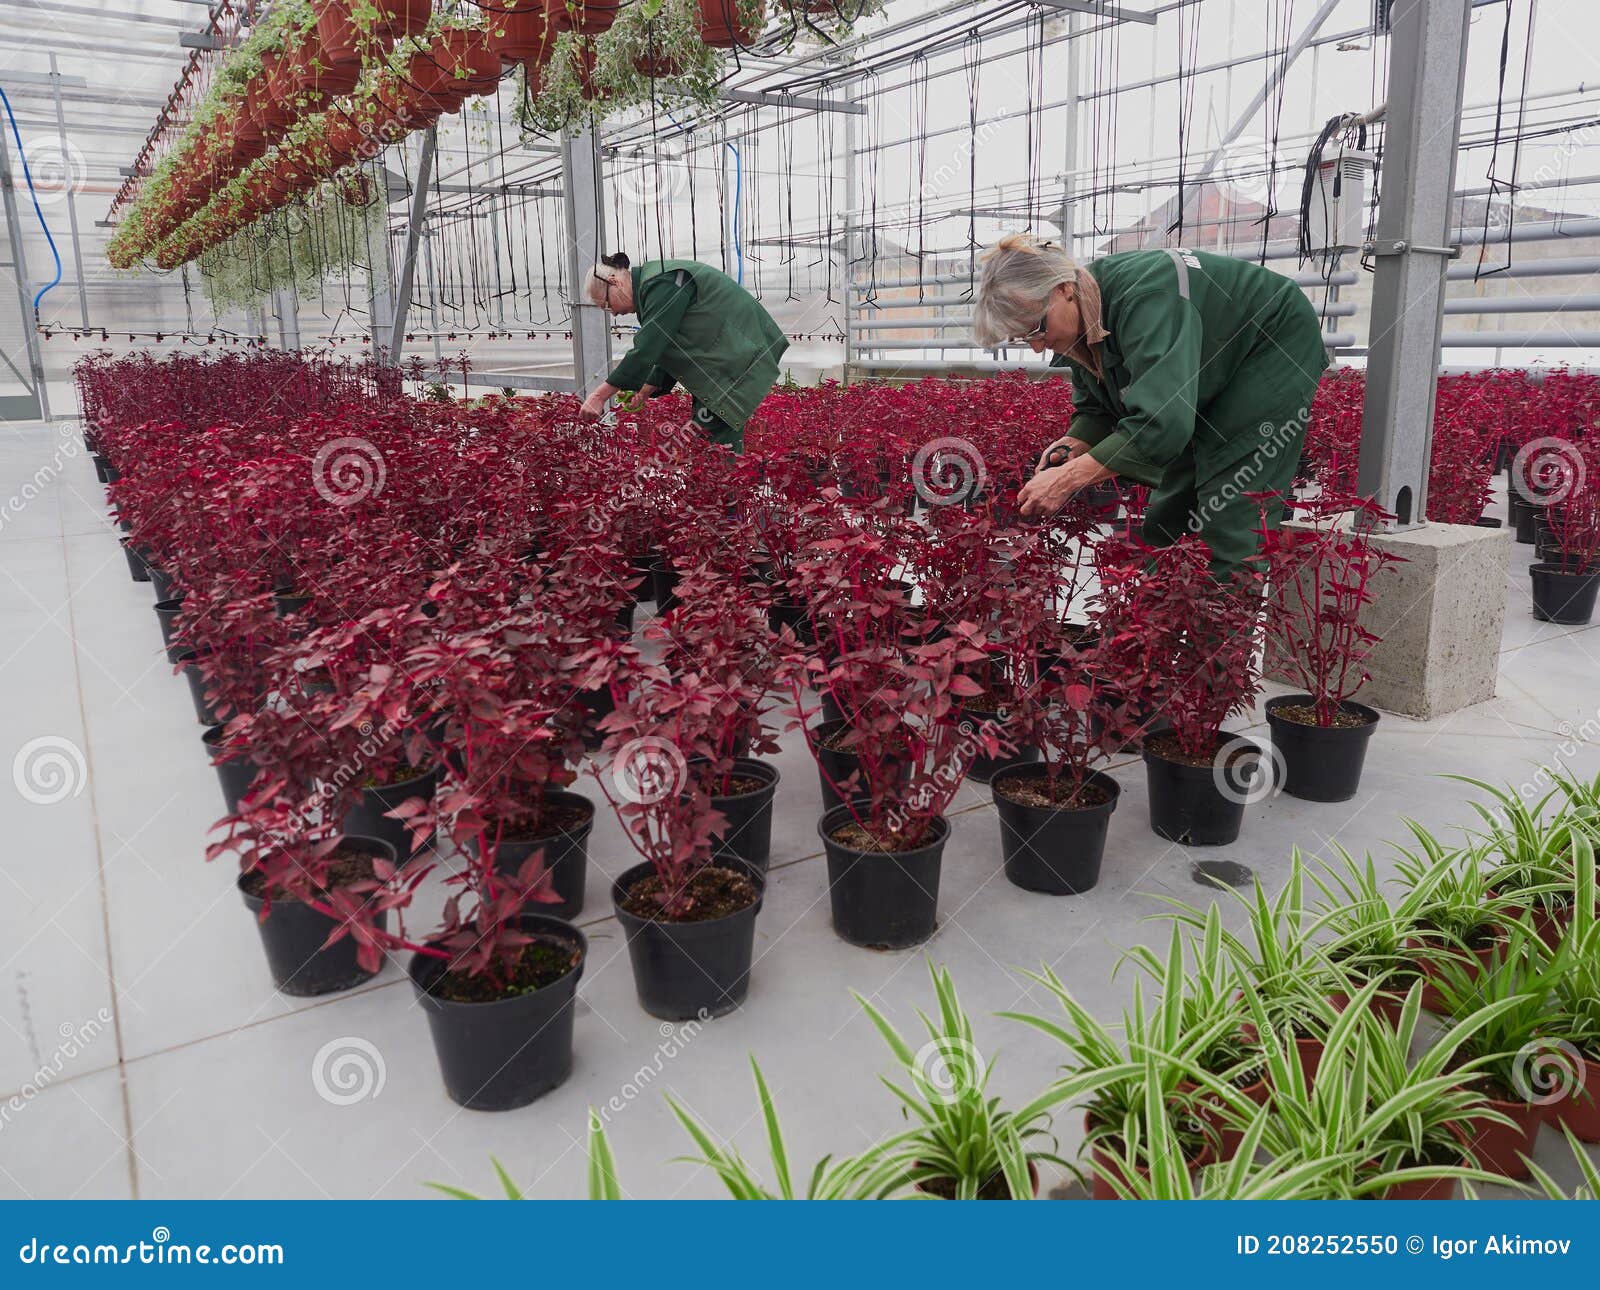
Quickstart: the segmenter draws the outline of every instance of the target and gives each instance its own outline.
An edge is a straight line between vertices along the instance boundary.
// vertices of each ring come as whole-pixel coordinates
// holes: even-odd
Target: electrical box
[[[1375,157],[1373,153],[1346,148],[1326,156],[1315,167],[1306,214],[1308,245],[1313,254],[1358,251],[1362,245]]]

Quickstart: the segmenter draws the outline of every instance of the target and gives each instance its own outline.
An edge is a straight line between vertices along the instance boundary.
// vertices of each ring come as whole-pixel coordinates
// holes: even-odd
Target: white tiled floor
[[[929,997],[923,951],[880,955],[846,946],[831,934],[815,821],[821,804],[811,761],[794,741],[781,756],[771,888],[758,927],[758,961],[747,1006],[702,1028],[666,1028],[638,1009],[622,939],[608,911],[607,877],[634,863],[614,820],[603,814],[593,836],[586,926],[592,951],[580,991],[575,1075],[532,1108],[498,1116],[461,1111],[445,1098],[425,1026],[397,964],[355,993],[309,1002],[277,996],[229,874],[202,862],[205,831],[222,806],[183,684],[164,664],[148,585],[130,582],[87,457],[71,453],[76,427],[0,427],[0,758],[7,767],[30,740],[63,739],[83,757],[83,774],[68,764],[67,796],[46,805],[0,790],[5,856],[0,865],[0,1196],[422,1196],[425,1179],[487,1189],[492,1153],[541,1196],[581,1194],[585,1106],[614,1104],[610,1129],[624,1185],[635,1195],[716,1195],[712,1180],[670,1159],[686,1147],[660,1096],[667,1090],[761,1157],[746,1054],[762,1059],[799,1160],[855,1149],[898,1121],[894,1099],[877,1081],[886,1054],[849,992],[869,994],[909,1033]],[[1322,807],[1281,796],[1251,809],[1242,841],[1223,852],[1187,854],[1148,831],[1142,771],[1126,763],[1101,886],[1085,898],[1049,899],[1015,890],[998,874],[998,833],[984,788],[965,789],[945,862],[940,931],[926,952],[951,967],[986,1051],[996,1056],[995,1091],[1012,1098],[1038,1089],[1057,1061],[1048,1040],[991,1014],[1029,1002],[1015,969],[1049,962],[1086,1000],[1109,1012],[1124,999],[1128,974],[1109,980],[1118,949],[1160,933],[1140,920],[1160,910],[1156,894],[1205,899],[1190,870],[1194,859],[1227,858],[1279,881],[1292,844],[1314,850],[1333,840],[1358,853],[1402,836],[1402,815],[1440,826],[1471,821],[1460,787],[1439,777],[1445,771],[1520,784],[1543,762],[1600,773],[1600,749],[1574,735],[1600,711],[1600,634],[1533,623],[1528,611],[1525,547],[1516,547],[1497,699],[1428,724],[1388,717],[1372,745],[1360,798]],[[318,1054],[353,1041],[383,1067],[379,1091],[347,1106],[318,1094]],[[1078,1131],[1062,1121],[1062,1146],[1070,1154]]]

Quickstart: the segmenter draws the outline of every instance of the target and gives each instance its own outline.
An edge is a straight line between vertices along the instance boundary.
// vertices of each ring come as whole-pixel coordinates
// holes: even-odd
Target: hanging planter
[[[373,0],[378,14],[374,27],[374,31],[397,41],[406,37],[420,36],[424,33],[433,12],[433,0]]]
[[[500,56],[491,46],[489,32],[475,29],[451,28],[443,32],[435,48],[438,61],[455,84],[462,99],[478,95],[493,93],[498,85],[501,72]]]
[[[316,29],[322,60],[328,68],[354,67],[359,70],[362,60],[362,32],[354,20],[349,0],[319,0]]]
[[[486,11],[491,46],[503,62],[520,63],[532,69],[547,62],[554,50],[556,38],[560,30],[547,12],[544,0],[506,0],[504,10]]]
[[[587,36],[593,36],[605,33],[613,26],[623,6],[622,0],[544,0],[544,9],[553,30]]]
[[[714,48],[733,48],[751,46],[760,36],[765,25],[766,17],[764,0],[698,0],[699,6],[698,24],[701,37],[705,44]]]

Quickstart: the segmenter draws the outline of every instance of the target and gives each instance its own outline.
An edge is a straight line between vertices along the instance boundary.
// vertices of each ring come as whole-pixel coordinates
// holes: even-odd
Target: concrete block
[[[1367,663],[1371,677],[1356,698],[1380,710],[1421,719],[1439,716],[1494,697],[1506,606],[1505,583],[1513,539],[1511,530],[1431,523],[1425,527],[1373,537],[1375,545],[1405,560],[1381,573],[1372,583],[1373,600],[1362,613],[1363,624],[1382,639]],[[1274,679],[1289,679],[1274,671]]]

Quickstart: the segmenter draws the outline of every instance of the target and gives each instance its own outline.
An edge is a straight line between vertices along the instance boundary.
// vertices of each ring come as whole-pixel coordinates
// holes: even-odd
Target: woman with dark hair
[[[589,301],[613,314],[638,313],[639,325],[632,348],[581,405],[584,416],[599,418],[609,400],[628,389],[647,397],[664,394],[680,383],[693,397],[693,422],[713,441],[742,451],[744,425],[780,376],[779,359],[788,347],[786,338],[759,301],[727,275],[710,266],[690,260],[655,260],[632,269],[626,253],[604,256],[586,285]]]

